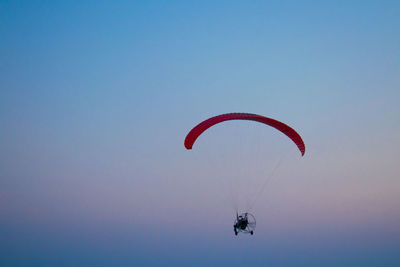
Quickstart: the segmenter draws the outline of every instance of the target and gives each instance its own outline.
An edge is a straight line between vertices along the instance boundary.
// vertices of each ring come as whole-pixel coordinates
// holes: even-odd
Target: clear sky
[[[400,181],[399,177],[400,121],[400,1],[9,1],[1,0],[0,9],[0,265],[24,266],[153,265],[368,266],[400,266]],[[226,123],[214,128],[199,138],[191,152],[182,146],[186,133],[199,122],[211,116],[228,112],[251,112],[281,120],[296,129],[303,136],[307,152],[302,158],[290,140],[272,129],[247,122]],[[234,214],[229,199],[234,192],[252,197],[283,154],[284,160],[251,211],[258,220],[255,236],[234,236],[232,229]]]

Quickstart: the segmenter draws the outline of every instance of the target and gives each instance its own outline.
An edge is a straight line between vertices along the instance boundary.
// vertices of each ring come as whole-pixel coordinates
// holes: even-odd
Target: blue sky
[[[400,8],[398,1],[196,1],[0,1],[0,11],[0,213],[0,264],[5,265],[189,265],[237,265],[311,266],[394,266],[400,264],[400,188],[398,160],[400,125]],[[183,145],[185,134],[199,122],[211,116],[228,112],[252,112],[280,120],[297,129],[306,143],[306,155],[301,159],[290,140],[269,128],[245,122],[227,123],[209,131],[197,141],[192,151],[186,151]],[[233,215],[229,200],[231,191],[252,195],[282,155],[285,159],[252,211],[258,224],[255,236],[234,237],[232,229]]]

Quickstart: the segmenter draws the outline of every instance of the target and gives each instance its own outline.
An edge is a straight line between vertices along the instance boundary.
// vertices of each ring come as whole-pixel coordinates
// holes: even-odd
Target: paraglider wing
[[[229,113],[216,116],[208,119],[202,122],[193,128],[188,134],[185,139],[184,146],[185,144],[186,149],[191,149],[197,138],[205,131],[209,128],[219,123],[230,120],[250,120],[260,122],[275,128],[280,131],[291,139],[297,146],[303,156],[305,152],[305,146],[303,141],[300,135],[293,129],[287,125],[279,121],[266,117],[260,115],[245,113]]]

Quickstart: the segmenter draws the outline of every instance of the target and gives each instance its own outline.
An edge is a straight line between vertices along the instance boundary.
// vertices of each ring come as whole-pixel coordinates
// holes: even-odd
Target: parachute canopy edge
[[[272,127],[278,130],[284,134],[292,140],[296,145],[301,153],[303,157],[305,153],[305,146],[303,141],[301,137],[294,129],[287,125],[281,122],[274,119],[255,114],[245,113],[228,113],[208,118],[210,119],[205,120],[194,127],[187,135],[185,139],[184,144],[185,148],[189,150],[192,149],[193,145],[198,137],[205,131],[209,128],[219,123],[230,120],[249,120],[258,122],[263,123]]]

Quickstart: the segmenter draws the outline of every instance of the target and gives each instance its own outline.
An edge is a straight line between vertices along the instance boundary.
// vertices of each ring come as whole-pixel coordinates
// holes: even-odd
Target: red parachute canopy
[[[291,139],[297,146],[303,156],[305,152],[305,146],[303,141],[300,135],[293,129],[287,125],[279,121],[266,117],[260,115],[245,113],[229,113],[216,116],[208,119],[202,122],[193,128],[188,134],[185,139],[184,145],[187,149],[191,149],[196,140],[204,131],[213,126],[219,123],[230,120],[250,120],[260,122],[275,128],[280,131]]]

